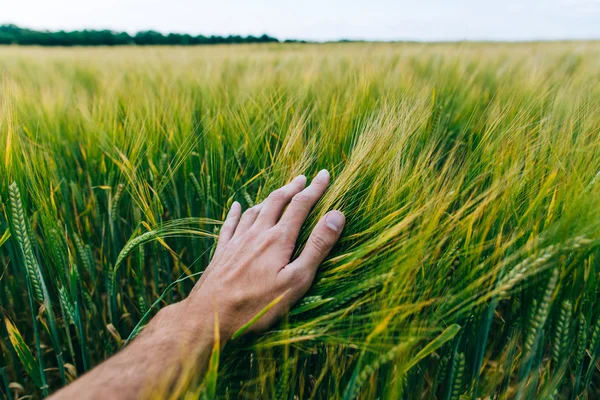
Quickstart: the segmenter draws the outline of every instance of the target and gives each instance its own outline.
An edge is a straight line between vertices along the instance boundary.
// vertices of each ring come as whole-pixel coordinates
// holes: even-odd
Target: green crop
[[[599,398],[600,260],[600,42],[510,44],[278,44],[173,48],[0,48],[0,339],[0,388],[10,395],[39,397],[55,391],[119,350],[162,307],[186,297],[210,260],[221,222],[234,199],[249,208],[298,173],[311,177],[323,167],[331,172],[333,182],[306,222],[297,245],[300,251],[317,219],[333,207],[345,212],[347,223],[340,242],[320,268],[312,288],[287,317],[263,335],[232,339],[223,351],[214,350],[204,383],[187,367],[182,397],[321,399]]]

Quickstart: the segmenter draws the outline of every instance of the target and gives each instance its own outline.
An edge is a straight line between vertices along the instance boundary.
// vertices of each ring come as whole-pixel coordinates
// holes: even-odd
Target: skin
[[[215,320],[219,333],[219,343],[222,348],[235,332],[247,323],[276,298],[283,295],[282,299],[247,331],[257,333],[265,330],[285,314],[308,290],[319,266],[338,240],[345,223],[344,215],[337,210],[329,211],[315,226],[302,253],[295,260],[291,259],[300,230],[312,208],[324,193],[329,182],[329,173],[322,169],[306,188],[306,176],[298,176],[287,185],[271,193],[264,202],[243,212],[239,203],[234,202],[222,227],[214,256],[201,278],[186,299],[161,309],[137,338],[120,352],[52,396],[51,399],[136,399],[146,397],[162,388],[174,386],[177,377],[192,358],[195,375],[204,375],[215,340]]]

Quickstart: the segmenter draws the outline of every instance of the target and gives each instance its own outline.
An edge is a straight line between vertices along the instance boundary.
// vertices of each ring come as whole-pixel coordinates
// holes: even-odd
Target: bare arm
[[[242,213],[240,204],[236,202],[232,206],[222,228],[214,257],[200,280],[186,299],[162,309],[141,334],[129,346],[82,377],[52,396],[54,400],[71,398],[86,399],[104,398],[123,399],[136,399],[147,396],[159,387],[172,384],[186,362],[194,355],[195,372],[201,376],[206,369],[214,340],[214,313],[218,315],[221,347],[237,331],[275,299],[283,295],[282,299],[249,329],[254,332],[262,331],[288,312],[292,305],[304,295],[313,281],[317,268],[338,240],[345,222],[343,214],[338,211],[330,211],[316,225],[305,248],[297,259],[290,261],[302,225],[314,205],[324,193],[329,181],[329,174],[323,169],[307,188],[305,176],[299,176],[287,185],[275,191],[262,203]]]

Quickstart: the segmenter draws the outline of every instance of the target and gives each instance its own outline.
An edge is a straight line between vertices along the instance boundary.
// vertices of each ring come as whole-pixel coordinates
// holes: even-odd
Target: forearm
[[[71,398],[86,399],[137,399],[164,392],[171,393],[173,387],[178,384],[177,380],[186,378],[185,369],[190,367],[194,372],[194,378],[201,377],[206,369],[213,343],[214,330],[210,313],[198,309],[193,312],[206,314],[193,319],[189,319],[185,301],[164,308],[150,322],[144,331],[124,349],[70,385],[53,395],[51,399],[55,400]],[[203,325],[197,326],[186,321],[203,321]]]

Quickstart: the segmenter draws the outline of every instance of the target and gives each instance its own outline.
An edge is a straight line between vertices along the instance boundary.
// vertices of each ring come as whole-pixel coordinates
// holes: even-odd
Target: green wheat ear
[[[462,392],[464,375],[465,365],[465,354],[461,352],[457,354],[454,360],[453,365],[453,378],[451,395],[450,400],[459,400]]]
[[[188,175],[189,178],[192,183],[192,186],[197,195],[200,202],[201,203],[205,202],[206,198],[205,194],[201,187],[199,182],[194,174],[190,172]]]
[[[440,385],[444,384],[448,375],[450,364],[450,357],[448,354],[444,354],[440,359],[437,367],[434,381],[434,385],[432,387],[432,394],[431,398],[435,397],[435,393]]]
[[[44,302],[44,297],[40,281],[40,271],[33,253],[32,245],[27,227],[27,223],[19,189],[14,181],[9,188],[9,194],[13,218],[12,220],[15,231],[15,236],[22,250],[24,258],[27,275],[33,291],[34,297],[40,302]]]
[[[540,333],[544,326],[547,319],[552,298],[558,279],[559,271],[556,267],[552,272],[552,273],[545,290],[541,301],[537,307],[534,307],[535,311],[528,330],[524,346],[526,353],[530,353],[533,349],[535,342],[538,340]]]
[[[64,287],[61,287],[58,289],[59,293],[59,299],[61,306],[65,312],[65,315],[68,320],[68,323],[73,324],[75,323],[75,315],[74,306],[69,297],[68,293]]]
[[[124,190],[125,186],[124,184],[120,183],[117,187],[113,196],[112,197],[110,207],[110,211],[111,219],[114,223],[117,220],[118,216],[118,209],[120,200]]]
[[[569,326],[571,321],[572,309],[571,301],[565,300],[562,303],[554,331],[552,342],[552,360],[556,367],[565,360],[563,359],[567,354],[567,349],[569,345]]]
[[[83,266],[94,280],[95,274],[95,268],[93,258],[91,257],[89,247],[83,245],[83,243],[79,236],[75,232],[73,235],[73,239],[77,253],[79,256],[83,264]]]
[[[584,314],[581,311],[578,316],[577,323],[577,328],[576,343],[575,352],[573,360],[573,365],[575,369],[580,367],[584,358],[587,344],[587,321]]]
[[[83,298],[85,306],[87,309],[88,313],[87,313],[90,317],[90,319],[92,315],[96,313],[97,309],[93,299],[89,291],[85,288],[81,291]]]
[[[600,318],[598,318],[595,325],[591,335],[587,352],[588,352],[590,359],[585,376],[584,386],[584,390],[588,389],[593,375],[596,370],[596,365],[595,361],[599,359],[600,345]]]
[[[592,361],[596,359],[595,355],[597,354],[599,349],[598,347],[600,343],[600,317],[599,317],[594,326],[590,340],[588,349],[592,358]]]
[[[587,321],[583,312],[579,312],[578,322],[575,353],[573,360],[573,369],[575,378],[572,391],[574,395],[578,395],[579,393],[581,382],[584,360],[587,345],[588,331]]]

